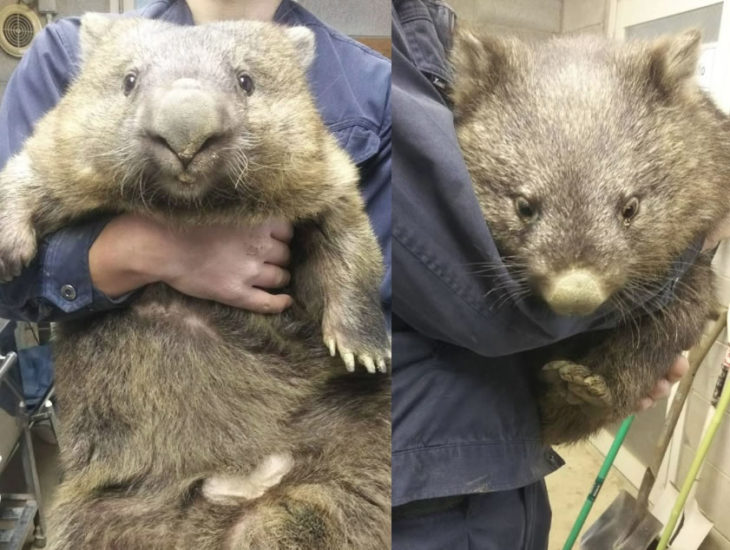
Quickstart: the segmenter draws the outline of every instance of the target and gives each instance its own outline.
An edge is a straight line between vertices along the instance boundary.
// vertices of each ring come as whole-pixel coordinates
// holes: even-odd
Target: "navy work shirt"
[[[308,73],[309,82],[325,124],[359,167],[362,192],[370,219],[385,259],[386,275],[381,286],[381,295],[384,308],[389,315],[391,300],[390,240],[391,233],[390,160],[391,155],[390,62],[382,56],[329,27],[291,0],[282,0],[273,19],[286,26],[304,25],[316,35],[316,57]],[[45,238],[33,263],[16,279],[0,286],[0,317],[33,320],[58,320],[91,311],[105,310],[126,303],[128,296],[113,301],[92,286],[88,266],[89,248],[108,220],[67,228]],[[20,149],[32,130],[34,123],[57,103],[78,70],[79,62],[79,18],[68,18],[48,25],[36,38],[9,81],[0,110],[0,168]],[[139,12],[141,16],[186,25],[194,24],[191,13],[184,0],[156,0]]]
[[[616,326],[618,314],[600,309],[588,318],[559,317],[539,301],[510,302],[493,289],[515,285],[505,268],[479,206],[456,137],[453,118],[442,93],[451,80],[446,60],[455,15],[439,0],[393,0],[393,105],[394,123],[393,252],[394,268],[393,339],[393,506],[423,499],[514,489],[534,483],[563,464],[559,456],[541,444],[536,398],[532,384],[536,372],[521,352],[548,345],[577,334]],[[678,260],[660,295],[645,296],[644,307],[659,308],[671,298],[676,281],[698,253],[699,243]],[[484,271],[485,265],[502,267]]]

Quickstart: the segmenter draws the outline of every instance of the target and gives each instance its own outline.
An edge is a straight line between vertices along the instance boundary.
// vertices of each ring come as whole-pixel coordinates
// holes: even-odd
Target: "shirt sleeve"
[[[82,315],[87,312],[105,310],[122,304],[128,299],[128,295],[113,301],[92,286],[88,265],[88,255],[90,247],[108,220],[102,220],[65,229],[45,237],[39,245],[39,251],[33,262],[17,277],[8,283],[0,284],[0,317],[36,321],[52,321]],[[31,47],[22,58],[7,85],[0,108],[0,167],[4,166],[10,157],[19,151],[38,120],[56,105],[77,70],[78,60],[78,19],[59,21],[48,26],[35,38]]]
[[[378,153],[361,166],[361,189],[366,205],[366,210],[379,243],[383,255],[385,271],[383,280],[380,288],[381,301],[390,328],[390,319],[392,303],[391,232],[391,135],[392,125],[390,113],[390,101],[388,100],[384,113],[384,121],[379,132],[380,144]]]

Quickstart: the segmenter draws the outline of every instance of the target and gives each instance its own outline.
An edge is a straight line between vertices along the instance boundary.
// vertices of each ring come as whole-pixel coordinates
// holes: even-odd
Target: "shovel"
[[[695,488],[703,462],[706,457],[713,440],[730,404],[730,384],[726,384],[726,379],[730,365],[730,351],[728,351],[716,386],[706,424],[695,456],[688,472],[657,547],[657,550],[665,550],[671,542],[678,549],[689,548],[690,541],[696,549],[708,533],[710,529],[699,531],[684,527],[672,537],[674,530],[686,501]],[[695,500],[694,502],[695,509],[697,506]],[[730,334],[727,339],[730,341]]]
[[[674,399],[659,436],[652,461],[645,471],[637,498],[623,491],[586,532],[582,537],[580,548],[584,550],[646,550],[662,530],[663,524],[648,511],[649,496],[679,417],[690,391],[695,376],[700,365],[726,324],[726,318],[724,310],[722,314],[718,314],[699,344],[689,354],[690,369],[680,382]]]

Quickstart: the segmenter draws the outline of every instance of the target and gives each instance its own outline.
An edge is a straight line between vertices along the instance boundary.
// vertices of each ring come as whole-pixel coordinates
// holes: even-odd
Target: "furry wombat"
[[[559,315],[582,316],[597,312],[621,318],[618,328],[578,336],[541,352],[540,409],[547,443],[575,441],[630,413],[666,372],[678,354],[698,341],[712,302],[710,254],[702,253],[678,281],[673,281],[672,301],[657,311],[646,300],[664,290],[674,262],[713,228],[730,211],[730,138],[728,121],[693,79],[701,40],[695,31],[657,41],[616,44],[597,37],[560,38],[532,45],[510,38],[479,37],[464,30],[457,37],[452,55],[455,79],[452,93],[458,136],[483,214],[517,287],[511,295],[538,297]]]
[[[308,90],[304,70],[314,55],[314,35],[306,28],[240,21],[188,28],[142,19],[109,19],[94,14],[81,20],[82,64],[80,74],[56,108],[41,120],[25,146],[0,175],[1,274],[9,278],[34,256],[38,237],[81,218],[102,213],[145,212],[173,224],[252,223],[274,215],[295,223],[291,289],[296,305],[281,315],[256,314],[185,296],[162,284],[147,287],[130,308],[62,324],[55,346],[64,478],[52,514],[52,548],[68,550],[97,549],[380,549],[390,547],[389,378],[346,373],[339,359],[330,357],[321,339],[353,370],[356,358],[370,371],[385,370],[389,344],[378,295],[383,263],[358,191],[356,168],[324,127]]]

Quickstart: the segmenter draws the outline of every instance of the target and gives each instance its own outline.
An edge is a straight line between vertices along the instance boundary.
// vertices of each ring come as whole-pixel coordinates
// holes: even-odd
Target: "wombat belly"
[[[95,468],[111,481],[141,478],[187,478],[225,469],[246,471],[273,452],[290,451],[296,439],[291,432],[289,418],[330,374],[340,370],[331,364],[322,346],[306,335],[312,331],[302,322],[255,315],[203,301],[188,299],[168,289],[156,288],[148,291],[128,309],[111,312],[89,322],[67,324],[61,329],[56,347],[57,386],[61,412],[63,462],[68,473]]]

